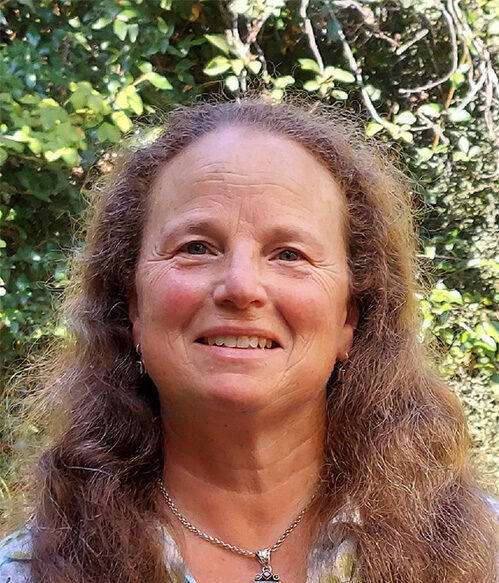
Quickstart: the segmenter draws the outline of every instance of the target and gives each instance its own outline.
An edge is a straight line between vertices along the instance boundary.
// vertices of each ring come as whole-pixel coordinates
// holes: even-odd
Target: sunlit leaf
[[[235,92],[239,90],[239,82],[238,77],[234,75],[229,75],[224,81],[225,86],[230,90],[230,91]]]
[[[298,61],[300,65],[303,70],[309,70],[317,73],[321,72],[318,64],[315,60],[307,58],[300,58],[302,59],[298,59]]]
[[[230,47],[226,38],[224,35],[216,34],[206,34],[204,35],[208,42],[222,51],[227,57],[230,53]]]
[[[414,124],[417,120],[417,119],[412,112],[408,111],[404,111],[397,115],[396,115],[393,122],[399,125],[410,125]]]
[[[210,61],[203,70],[206,75],[212,76],[216,76],[221,74],[228,70],[231,66],[230,61],[226,57],[222,56],[217,56]]]
[[[126,37],[128,29],[128,25],[124,22],[120,20],[114,20],[113,26],[113,30],[116,35],[122,41],[124,41]]]
[[[457,123],[465,122],[471,120],[471,115],[466,109],[459,110],[456,108],[449,108],[447,111],[447,115],[450,121]]]

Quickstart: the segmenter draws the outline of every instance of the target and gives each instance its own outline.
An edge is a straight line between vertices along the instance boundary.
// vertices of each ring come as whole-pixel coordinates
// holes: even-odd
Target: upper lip
[[[210,328],[202,332],[196,339],[197,340],[204,338],[215,336],[247,336],[249,337],[254,336],[269,339],[273,341],[281,348],[282,344],[278,337],[272,332],[260,328],[236,326],[220,326]]]

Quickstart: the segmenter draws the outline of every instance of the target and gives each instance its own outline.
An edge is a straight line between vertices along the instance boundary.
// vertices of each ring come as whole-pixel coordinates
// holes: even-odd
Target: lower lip
[[[255,348],[234,348],[222,346],[205,344],[197,342],[195,345],[216,357],[233,361],[238,360],[242,360],[259,359],[279,352],[279,347],[269,349]]]

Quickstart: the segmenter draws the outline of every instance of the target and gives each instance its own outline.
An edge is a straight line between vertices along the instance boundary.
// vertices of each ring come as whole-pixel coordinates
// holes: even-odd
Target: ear
[[[127,292],[128,312],[129,318],[132,324],[132,332],[134,344],[135,346],[141,342],[141,327],[138,304],[138,300],[137,293],[135,287],[127,288]]]
[[[347,306],[347,313],[343,329],[343,340],[338,351],[338,360],[343,361],[347,360],[346,354],[351,351],[355,329],[357,329],[360,313],[356,300],[350,299]]]

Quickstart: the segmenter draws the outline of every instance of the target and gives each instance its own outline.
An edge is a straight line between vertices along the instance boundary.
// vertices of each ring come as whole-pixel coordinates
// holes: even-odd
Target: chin
[[[209,382],[205,382],[197,394],[197,404],[203,402],[208,408],[220,411],[237,412],[241,413],[255,411],[268,406],[272,401],[276,399],[276,389],[267,385],[260,380],[239,375],[230,374],[214,379]]]

